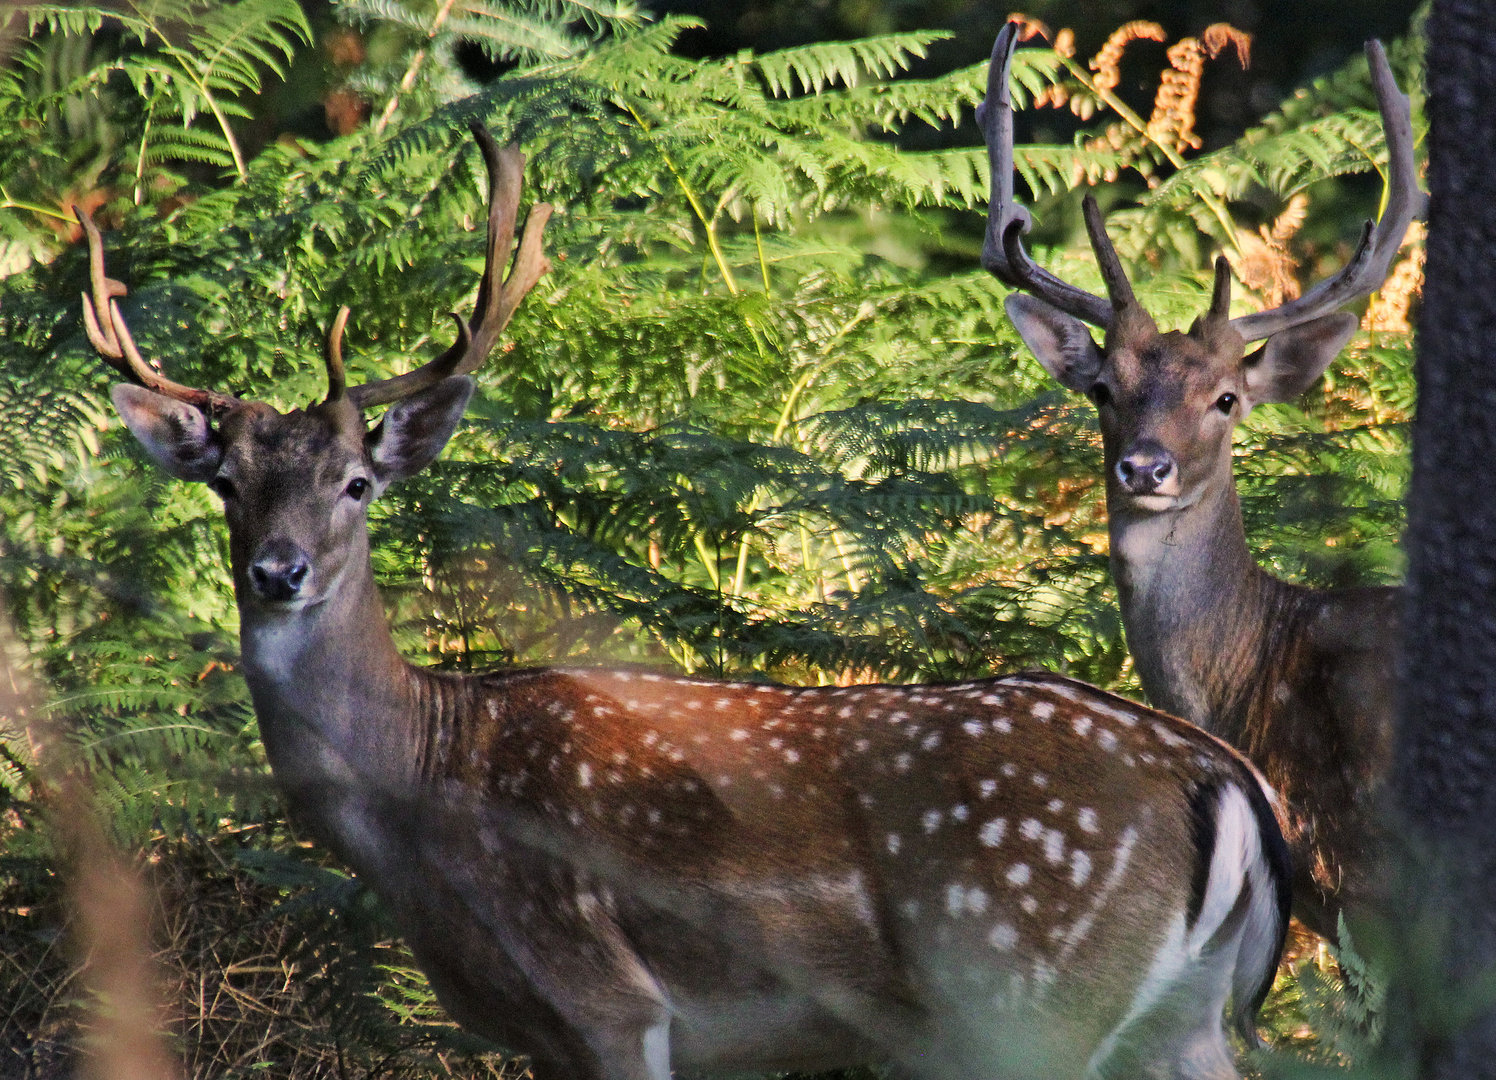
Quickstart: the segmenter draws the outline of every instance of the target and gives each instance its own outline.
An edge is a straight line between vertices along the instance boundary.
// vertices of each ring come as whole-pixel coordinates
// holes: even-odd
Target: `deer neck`
[[[1234,484],[1228,482],[1185,508],[1162,512],[1143,512],[1118,506],[1124,500],[1109,491],[1110,557],[1129,647],[1148,697],[1154,705],[1223,735],[1233,724],[1232,712],[1243,706],[1252,674],[1266,645],[1264,628],[1277,582],[1255,565],[1246,542],[1239,501]]]
[[[409,743],[416,738],[422,694],[418,674],[398,655],[366,551],[362,559],[350,559],[342,579],[317,603],[295,611],[268,610],[245,601],[247,586],[238,566],[235,575],[240,601],[242,662],[266,749],[279,783],[294,788],[300,781],[319,782],[331,776],[404,788],[416,780],[409,772]]]

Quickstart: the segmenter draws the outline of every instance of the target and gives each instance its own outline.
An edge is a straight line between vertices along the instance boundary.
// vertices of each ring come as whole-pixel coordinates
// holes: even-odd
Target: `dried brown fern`
[[[1309,202],[1307,195],[1300,191],[1291,197],[1281,214],[1269,225],[1263,225],[1255,232],[1244,229],[1237,230],[1236,252],[1226,252],[1235,273],[1245,286],[1261,295],[1265,309],[1274,307],[1300,295],[1301,288],[1296,275],[1298,264],[1289,247],[1289,242],[1301,227],[1306,216]]]
[[[1150,40],[1161,43],[1166,40],[1166,33],[1160,25],[1144,20],[1134,20],[1121,26],[1110,35],[1099,53],[1088,62],[1089,68],[1097,73],[1093,80],[1098,89],[1114,90],[1120,81],[1120,63],[1123,52],[1129,43],[1136,40]]]
[[[1409,316],[1413,300],[1420,295],[1424,278],[1425,244],[1426,228],[1421,222],[1413,221],[1403,245],[1407,253],[1394,269],[1380,290],[1372,297],[1361,323],[1362,330],[1401,333],[1407,334],[1412,332]]]
[[[1171,68],[1163,72],[1147,127],[1149,136],[1162,144],[1172,145],[1176,150],[1201,148],[1202,142],[1193,130],[1196,120],[1195,110],[1206,59],[1215,59],[1228,45],[1234,46],[1241,66],[1246,69],[1250,62],[1250,35],[1225,23],[1216,23],[1207,28],[1199,38],[1184,38],[1168,49],[1167,55]]]

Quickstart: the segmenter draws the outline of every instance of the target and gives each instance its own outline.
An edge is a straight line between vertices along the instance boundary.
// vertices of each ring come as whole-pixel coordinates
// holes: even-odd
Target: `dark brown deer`
[[[1013,201],[1012,116],[1007,77],[1018,30],[1009,23],[996,42],[981,119],[991,162],[993,188],[982,262],[999,280],[1027,292],[1008,295],[1005,309],[1027,345],[1059,384],[1094,401],[1102,428],[1111,560],[1129,647],[1150,702],[1209,730],[1244,750],[1285,798],[1295,870],[1295,915],[1320,934],[1334,938],[1342,900],[1364,894],[1375,871],[1375,794],[1389,761],[1400,599],[1394,587],[1321,591],[1283,582],[1256,566],[1248,549],[1232,471],[1232,431],[1256,403],[1292,401],[1313,384],[1356,329],[1356,317],[1336,310],[1380,286],[1422,198],[1417,186],[1408,98],[1398,91],[1379,42],[1366,45],[1390,157],[1387,206],[1342,272],[1278,308],[1230,319],[1230,271],[1224,258],[1217,259],[1212,306],[1187,332],[1160,333],[1133,293],[1092,197],[1083,203],[1088,233],[1109,294],[1104,299],[1064,283],[1030,261],[1020,239],[1029,215]],[[1085,323],[1104,330],[1104,344],[1096,345]],[[1265,345],[1247,355],[1246,343],[1266,338]]]
[[[338,349],[346,308],[329,336],[327,400],[283,415],[264,404],[172,384],[141,358],[122,320],[91,222],[93,297],[84,306],[93,343],[131,381],[113,389],[115,406],[151,457],[175,477],[208,484],[223,498],[242,630],[243,666],[275,778],[296,819],[382,896],[447,1010],[461,1024],[529,1057],[539,1080],[668,1080],[671,1070],[816,1069],[878,1059],[925,1078],[1079,1076],[1103,1069],[1184,1077],[1236,1077],[1221,1023],[1228,998],[1241,1036],[1255,1040],[1254,1017],[1274,972],[1287,917],[1289,871],[1268,788],[1241,755],[1190,725],[1061,677],[1037,674],[935,686],[794,687],[676,677],[636,670],[533,669],[460,676],[411,667],[395,650],[369,560],[366,508],[387,484],[423,469],[446,445],[474,389],[470,377],[544,267],[540,236],[548,207],[534,207],[507,280],[499,284],[514,232],[523,157],[478,131],[491,183],[487,264],[477,296],[478,319],[442,357],[394,380],[347,387]],[[371,431],[361,412],[391,404]]]

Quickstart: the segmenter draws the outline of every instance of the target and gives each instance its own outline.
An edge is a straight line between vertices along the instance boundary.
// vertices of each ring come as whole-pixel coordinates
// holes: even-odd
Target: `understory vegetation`
[[[905,74],[939,34],[903,33],[696,61],[677,48],[691,19],[652,16],[622,0],[516,0],[506,5],[340,0],[319,47],[342,49],[328,107],[332,138],[253,141],[253,102],[314,49],[312,28],[294,0],[127,0],[119,5],[20,4],[0,90],[0,590],[26,688],[0,688],[0,1078],[70,1072],[91,995],[68,909],[69,817],[85,806],[153,887],[154,949],[179,1067],[190,1077],[511,1076],[523,1067],[449,1023],[368,891],[283,822],[237,663],[237,625],[217,497],[153,470],[108,407],[111,373],[88,347],[78,306],[89,272],[72,207],[94,212],[135,338],[176,379],[294,408],[323,396],[322,340],[339,304],[353,309],[344,351],[354,380],[406,371],[448,343],[448,312],[469,309],[481,266],[485,181],[467,124],[475,119],[528,154],[525,198],[556,205],[546,244],[553,266],[518,312],[449,451],[433,469],[393,487],[371,510],[375,562],[400,644],[417,661],[459,670],[542,662],[624,664],[797,683],[949,680],[1040,666],[1137,697],[1107,568],[1099,437],[1092,409],[1055,390],[1001,313],[1005,289],[978,267],[988,168],[981,145],[911,151],[899,139],[967,118],[985,90],[985,64],[926,79]],[[1163,33],[1131,22],[1088,64],[1066,30],[1038,28],[1014,61],[1016,107],[1070,109],[1087,124],[1075,143],[1016,147],[1037,259],[1069,281],[1103,292],[1079,223],[1080,194],[1094,185],[1142,302],[1164,327],[1184,327],[1209,304],[1211,257],[1223,250],[1236,271],[1238,313],[1277,303],[1344,262],[1379,199],[1385,150],[1364,58],[1299,91],[1233,145],[1203,153],[1192,112],[1203,65],[1244,63],[1250,42],[1225,26],[1172,44],[1152,116],[1136,114],[1116,96],[1118,59],[1130,41]],[[1295,406],[1260,407],[1238,436],[1236,470],[1256,557],[1278,576],[1322,586],[1396,582],[1413,384],[1409,312],[1422,280],[1417,230],[1331,374]],[[1306,942],[1265,1013],[1275,1045],[1299,1059],[1341,1066],[1364,1054],[1377,1032],[1379,981],[1353,953],[1337,960]],[[1415,26],[1389,53],[1419,123],[1422,46]],[[503,73],[478,83],[456,60],[474,42]]]

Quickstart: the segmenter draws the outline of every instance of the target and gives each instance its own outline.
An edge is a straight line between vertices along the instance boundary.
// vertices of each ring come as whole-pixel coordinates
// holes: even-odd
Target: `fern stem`
[[[78,219],[70,214],[61,212],[42,206],[12,199],[2,186],[0,186],[0,209],[14,209],[23,210],[49,217],[72,224],[78,224]]]
[[[173,46],[169,37],[152,22],[151,29],[163,43],[163,52],[174,60],[179,70],[202,96],[220,127],[230,151],[238,177],[242,181],[247,178],[247,169],[243,153],[227,117],[216,97],[210,90],[205,79],[199,77],[195,72],[190,54]]]
[[[209,88],[205,79],[198,76],[194,70],[193,58],[189,53],[172,45],[171,40],[160,28],[151,23],[150,28],[163,43],[163,53],[172,59],[181,73],[203,97],[218,124],[230,151],[239,180],[247,180],[247,166],[240,146],[227,117],[216,97]]]
[[[853,317],[841,327],[818,351],[824,357],[828,357],[801,376],[792,387],[783,407],[771,441],[779,442],[793,418],[793,411],[800,396],[814,378],[835,362],[836,358],[829,358],[828,355],[853,328],[872,316],[876,309],[872,302],[864,300]]]
[[[154,106],[147,110],[140,143],[135,180],[134,202],[137,207],[143,203],[143,177],[147,145],[154,114]]]
[[[1187,162],[1174,148],[1151,133],[1145,121],[1110,90],[1099,87],[1082,67],[1070,57],[1056,51],[1056,55],[1077,80],[1114,110],[1130,126],[1159,149],[1176,169],[1183,169]],[[1200,197],[1222,228],[1225,238],[1239,258],[1244,257],[1237,238],[1236,227],[1224,205],[1213,193],[1201,192]]]
[[[420,70],[429,52],[429,46],[423,46],[415,52],[395,92],[387,102],[373,129],[373,135],[377,137],[383,132],[395,113],[402,95],[409,93],[414,86]],[[450,14],[456,0],[443,0],[427,33],[428,43],[434,40]]]
[[[696,549],[699,560],[706,571],[714,588],[720,589],[720,572],[707,547],[703,533],[697,532],[693,537],[693,543]]]
[[[730,294],[735,297],[739,295],[739,289],[718,239],[715,227],[715,216],[708,216],[698,196],[687,182],[683,174],[668,151],[662,146],[656,144],[665,163],[704,229],[710,250]],[[631,103],[625,103],[625,107],[643,132],[647,135],[652,135],[653,131]]]
[[[769,295],[771,291],[770,277],[764,250],[761,232],[755,209],[750,209],[753,223],[757,255],[761,272],[765,296]]]
[[[849,587],[853,593],[860,593],[862,586],[860,576],[855,569],[843,541],[841,531],[837,529],[832,529],[832,539],[845,572]]]

